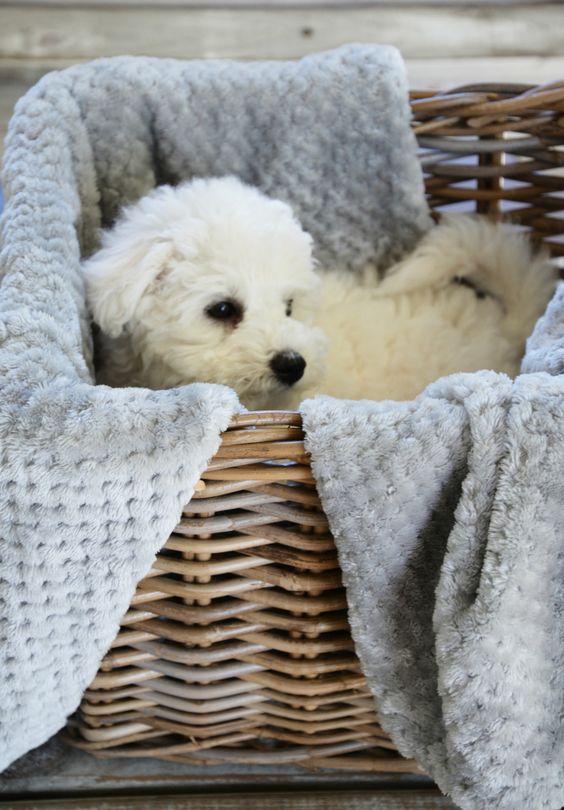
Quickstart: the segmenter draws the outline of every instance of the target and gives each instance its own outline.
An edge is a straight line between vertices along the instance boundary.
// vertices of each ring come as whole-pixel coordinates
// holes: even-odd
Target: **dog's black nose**
[[[306,365],[305,359],[298,353],[294,351],[282,351],[274,355],[270,362],[270,367],[278,381],[286,385],[290,386],[296,383],[303,376]]]

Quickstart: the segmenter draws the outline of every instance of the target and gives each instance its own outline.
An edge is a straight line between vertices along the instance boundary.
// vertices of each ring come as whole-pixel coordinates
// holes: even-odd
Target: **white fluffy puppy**
[[[233,388],[248,408],[274,407],[294,383],[315,387],[321,380],[327,338],[311,324],[318,297],[319,279],[313,268],[311,237],[302,230],[288,205],[268,198],[232,177],[217,179],[201,179],[175,187],[159,187],[135,204],[125,209],[111,231],[102,234],[102,249],[84,263],[88,299],[94,319],[103,333],[98,381],[115,386],[129,385],[166,388],[197,381],[221,383]]]
[[[456,215],[433,228],[406,259],[389,269],[383,281],[370,269],[360,278],[336,271],[315,273],[311,237],[303,231],[287,204],[270,199],[234,178],[217,178],[159,188],[125,210],[112,229],[103,233],[101,250],[83,264],[88,297],[94,319],[103,333],[99,382],[165,388],[196,381],[221,383],[231,386],[248,408],[295,407],[304,397],[322,392],[346,398],[409,399],[442,374],[488,368],[516,375],[526,339],[554,290],[555,274],[545,256],[533,256],[527,238],[482,219]]]

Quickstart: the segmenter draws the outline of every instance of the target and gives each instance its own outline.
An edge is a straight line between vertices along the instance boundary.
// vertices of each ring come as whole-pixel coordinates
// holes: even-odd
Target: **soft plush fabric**
[[[356,46],[290,63],[183,62],[129,57],[105,60],[48,75],[17,104],[7,140],[2,180],[6,197],[0,264],[0,769],[53,734],[73,711],[116,632],[136,585],[175,525],[201,471],[218,446],[218,435],[239,407],[233,392],[220,387],[196,385],[166,392],[132,389],[114,390],[93,384],[90,328],[78,260],[97,245],[97,228],[112,221],[121,203],[135,199],[157,184],[196,176],[234,174],[291,204],[317,241],[319,258],[326,267],[337,261],[356,271],[369,261],[382,268],[411,246],[429,225],[414,139],[410,131],[405,76],[395,49]]]
[[[381,721],[405,756],[414,757],[464,810],[559,810],[564,802],[564,291],[562,284],[529,342],[522,373],[515,381],[494,372],[455,375],[433,384],[413,402],[346,402],[328,398],[309,400],[302,405],[307,442],[319,491],[337,544],[347,592],[350,621],[358,655],[377,703]]]

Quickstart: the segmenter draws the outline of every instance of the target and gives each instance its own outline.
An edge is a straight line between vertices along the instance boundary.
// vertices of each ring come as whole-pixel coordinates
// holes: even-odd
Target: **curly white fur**
[[[268,363],[275,353],[289,348],[306,356],[308,365],[302,382],[314,384],[321,376],[326,339],[311,323],[320,280],[313,270],[311,237],[303,232],[288,205],[267,198],[234,178],[199,180],[174,188],[162,186],[125,211],[113,229],[103,234],[103,248],[84,264],[89,302],[96,322],[111,341],[104,341],[99,381],[117,385],[142,385],[154,388],[167,388],[196,381],[221,382],[233,388],[248,407],[266,406],[284,393],[284,386],[276,382]],[[209,306],[223,300],[238,300],[245,312],[236,327],[213,320],[205,312]],[[286,302],[293,298],[293,317],[286,317]]]
[[[117,385],[142,385],[153,388],[166,388],[199,380],[230,385],[248,408],[294,407],[305,397],[321,392],[345,398],[410,399],[436,378],[450,373],[487,368],[516,375],[526,340],[553,292],[556,275],[544,255],[534,256],[527,237],[480,218],[458,215],[447,218],[425,236],[413,253],[390,269],[382,282],[370,268],[361,279],[335,270],[319,274],[315,271],[311,237],[303,231],[288,205],[268,198],[233,177],[196,180],[176,187],[160,187],[124,211],[113,229],[104,233],[101,250],[83,264],[89,301],[95,319],[105,336],[99,381]],[[300,353],[307,363],[302,379],[290,388],[278,382],[268,363],[277,352],[289,350]],[[241,307],[241,318],[228,324],[211,319],[207,308],[222,300],[235,300]]]

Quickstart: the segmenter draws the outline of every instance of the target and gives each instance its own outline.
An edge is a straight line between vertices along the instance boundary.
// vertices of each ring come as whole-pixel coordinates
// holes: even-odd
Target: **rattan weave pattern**
[[[469,85],[439,94],[428,91],[414,91],[411,95],[414,126],[421,152],[421,160],[426,176],[426,188],[429,204],[435,210],[471,210],[510,221],[525,227],[537,242],[544,242],[554,255],[564,255],[564,225],[561,218],[564,212],[564,80],[542,86],[510,84],[489,84]]]
[[[401,758],[381,727],[355,655],[349,629],[335,546],[317,495],[303,440],[299,414],[253,412],[234,419],[181,521],[160,554],[150,574],[139,586],[120,632],[82,702],[71,736],[75,744],[101,756],[155,756],[173,761],[279,763],[373,771],[417,771],[416,763]],[[564,255],[564,81],[543,87],[498,84],[467,86],[447,93],[412,92],[414,127],[419,142],[429,204],[439,217],[444,210],[473,210],[526,227],[537,242],[544,242],[554,255]]]
[[[388,736],[381,729],[354,652],[345,612],[345,601],[335,548],[317,495],[304,447],[299,415],[279,412],[243,415],[234,420],[175,531],[163,549],[148,577],[141,583],[119,635],[82,702],[79,725],[84,747],[124,756],[143,753],[184,761],[288,762],[320,766],[337,757],[343,767],[365,767],[377,770],[411,770],[414,764],[398,757]]]

